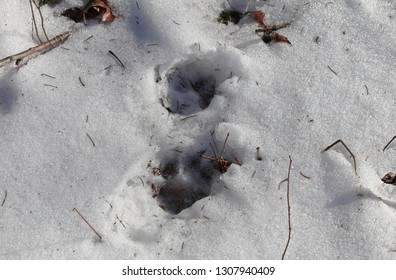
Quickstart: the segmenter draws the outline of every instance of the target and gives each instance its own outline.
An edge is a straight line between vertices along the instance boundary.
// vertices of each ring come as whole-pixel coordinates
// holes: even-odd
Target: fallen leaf
[[[264,22],[265,13],[262,11],[250,11],[246,13],[251,16],[252,16],[254,20],[258,23],[260,27],[265,28],[267,28],[267,26]]]
[[[112,13],[111,7],[107,4],[105,0],[90,0],[87,4],[83,9],[76,7],[68,9],[62,13],[62,15],[68,17],[76,22],[81,22],[87,19],[98,18],[100,17],[102,22],[112,22],[116,17]]]
[[[104,22],[109,22],[113,21],[116,17],[112,14],[112,10],[105,0],[91,0],[85,7],[83,10],[84,13],[87,18],[95,18],[101,15],[101,21]]]
[[[277,34],[279,33],[273,32],[271,37],[273,41],[278,42],[283,42],[287,43],[291,45],[291,43],[288,39],[287,37]]]
[[[392,172],[387,173],[381,180],[385,183],[388,184],[395,184],[396,182],[396,174]]]

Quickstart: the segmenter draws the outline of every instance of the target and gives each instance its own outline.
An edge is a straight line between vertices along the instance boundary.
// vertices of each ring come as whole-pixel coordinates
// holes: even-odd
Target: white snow
[[[290,193],[292,233],[285,259],[396,259],[396,186],[383,184],[380,177],[395,169],[396,143],[381,151],[395,134],[396,52],[396,3],[391,0],[307,0],[250,1],[249,10],[263,10],[266,14],[265,22],[271,24],[290,22],[290,26],[277,31],[293,44],[277,43],[265,44],[255,32],[258,23],[246,15],[238,25],[218,23],[217,18],[222,10],[230,8],[226,0],[108,1],[118,19],[108,24],[76,23],[60,15],[67,8],[84,5],[85,1],[63,0],[59,5],[42,7],[47,32],[51,38],[68,30],[73,32],[65,43],[45,54],[30,59],[21,68],[11,65],[0,69],[0,204],[0,259],[280,259],[286,244],[288,233],[286,182],[290,155],[293,160],[290,179]],[[38,44],[32,33],[30,8],[26,0],[1,2],[0,58],[20,52]],[[209,157],[219,156],[229,132],[224,158],[233,162],[226,173],[216,172]],[[159,204],[176,212],[185,199],[206,196],[177,214],[161,209]],[[342,140],[356,157],[357,176],[349,152],[339,143],[327,151],[321,152],[338,139]],[[101,236],[101,241],[77,213],[75,207]],[[243,12],[245,1],[235,0],[230,3]],[[125,69],[108,53],[109,49],[121,60]],[[162,202],[152,197],[154,185]],[[256,159],[256,147],[260,147],[261,161]],[[199,96],[215,92],[214,98]]]

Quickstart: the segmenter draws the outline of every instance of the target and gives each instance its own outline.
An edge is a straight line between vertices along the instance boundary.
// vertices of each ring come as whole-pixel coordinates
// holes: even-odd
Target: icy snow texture
[[[111,24],[77,24],[59,15],[66,8],[82,5],[83,1],[65,0],[55,7],[43,7],[47,31],[51,37],[72,29],[71,37],[60,47],[31,60],[17,71],[13,65],[0,70],[0,179],[0,203],[8,195],[0,211],[0,259],[280,259],[287,240],[286,184],[277,185],[287,177],[288,155],[293,159],[290,183],[292,234],[286,259],[395,259],[396,186],[382,184],[380,177],[395,169],[396,143],[382,153],[382,148],[394,135],[396,76],[396,5],[390,0],[296,1],[251,1],[250,8],[265,10],[267,23],[291,22],[290,26],[279,31],[294,44],[264,44],[254,32],[258,24],[246,16],[238,26],[218,24],[216,16],[229,5],[223,0],[180,1],[110,1],[118,18]],[[225,156],[239,159],[243,165],[232,164],[226,173],[211,175],[208,195],[177,215],[164,211],[152,197],[151,184],[165,179],[152,174],[152,167],[159,167],[165,160],[202,152],[213,157],[210,145],[215,140],[220,149],[226,134],[230,134]],[[26,49],[36,44],[31,34],[30,9],[25,0],[7,1],[1,5],[0,58]],[[215,93],[203,107],[190,82],[186,83],[189,97],[167,80],[176,67],[183,79],[198,82],[200,78],[210,82]],[[356,156],[358,176],[354,171],[352,159],[340,143],[325,153],[321,150],[341,138]],[[72,208],[77,208],[103,237],[102,243]],[[125,70],[107,53],[113,51],[125,65]],[[179,103],[187,103],[187,110],[173,110]],[[188,168],[188,161],[181,160],[180,173]],[[233,6],[243,9],[243,1],[232,1]],[[261,161],[256,160],[256,147],[260,147]]]

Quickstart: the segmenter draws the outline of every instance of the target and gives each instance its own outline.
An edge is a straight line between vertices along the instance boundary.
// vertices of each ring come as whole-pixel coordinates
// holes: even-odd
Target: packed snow
[[[68,8],[86,5],[83,0],[64,0],[56,5],[43,5],[44,24],[50,38],[71,30],[71,36],[63,44],[48,52],[0,69],[0,240],[0,259],[281,259],[288,237],[287,183],[290,189],[291,240],[285,255],[285,259],[396,259],[396,185],[382,183],[381,179],[387,172],[396,172],[396,141],[382,150],[395,134],[396,52],[396,3],[391,0],[279,0],[257,1],[222,0],[108,1],[117,18],[111,23],[100,23],[96,20],[78,24],[60,14]],[[1,2],[0,59],[39,44],[32,29],[31,11],[27,0]],[[259,26],[252,16],[245,15],[238,24],[218,22],[221,12],[234,9],[241,11],[265,11],[265,24],[290,24],[276,32],[291,41],[265,43],[255,31]],[[292,161],[288,182],[289,155]],[[336,140],[343,140],[327,150]]]

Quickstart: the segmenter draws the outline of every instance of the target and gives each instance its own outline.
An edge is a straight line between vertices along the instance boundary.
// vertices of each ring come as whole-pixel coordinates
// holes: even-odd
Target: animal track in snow
[[[240,77],[241,65],[240,61],[236,55],[232,52],[227,52],[221,49],[205,53],[201,53],[194,54],[183,61],[178,62],[165,72],[161,78],[157,79],[161,83],[160,88],[161,95],[160,99],[162,104],[169,112],[181,115],[189,115],[203,110],[209,106],[213,98],[218,92],[218,88],[220,84],[236,75]]]
[[[244,70],[241,58],[242,54],[239,50],[232,48],[216,48],[218,49],[206,52],[197,51],[170,64],[158,65],[155,69],[155,78],[159,91],[159,96],[161,103],[171,114],[174,125],[167,135],[158,136],[157,141],[160,148],[155,160],[150,164],[152,175],[150,180],[154,196],[162,209],[176,214],[189,207],[197,201],[211,194],[212,186],[219,180],[220,175],[226,172],[231,164],[240,162],[235,160],[234,149],[238,148],[232,140],[233,135],[230,136],[230,143],[227,147],[228,131],[222,130],[218,139],[214,133],[225,113],[220,106],[213,110],[205,110],[217,95],[227,96],[228,92],[223,87],[225,82],[232,83],[240,79]],[[195,113],[194,118],[184,117]]]
[[[200,147],[196,145],[160,153],[158,155],[160,163],[158,167],[152,167],[154,195],[157,199],[161,208],[176,214],[189,207],[198,200],[210,195],[212,186],[219,178],[221,174],[226,173],[232,163],[240,164],[234,153],[234,147],[227,147],[227,137],[221,141],[216,140],[212,133],[213,138],[213,142],[208,143],[204,146],[200,144]],[[223,147],[220,153],[217,147]],[[198,151],[195,149],[200,148]]]

